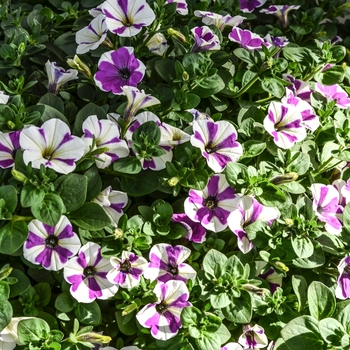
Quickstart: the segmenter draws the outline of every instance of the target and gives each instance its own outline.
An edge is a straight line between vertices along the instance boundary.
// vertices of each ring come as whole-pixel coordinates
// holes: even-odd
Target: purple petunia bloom
[[[240,0],[240,10],[245,13],[250,13],[254,11],[255,9],[260,7],[264,5],[266,1],[267,0]]]
[[[32,162],[33,168],[39,169],[41,164],[54,170],[59,173],[67,174],[73,171],[76,167],[75,162],[83,156],[85,151],[85,144],[80,138],[71,135],[71,131],[67,124],[60,120],[55,118],[53,118],[43,123],[41,127],[31,126],[27,128],[24,128],[20,134],[20,146],[24,149],[23,158],[25,164]]]
[[[142,80],[145,73],[145,65],[133,55],[133,47],[121,47],[117,50],[113,50],[102,54],[102,55],[98,63],[98,70],[94,76],[95,83],[101,90],[119,95],[123,93],[122,87],[126,85],[136,87],[138,83]]]
[[[229,15],[225,15],[225,16],[215,13],[206,11],[202,11],[196,10],[195,12],[194,10],[194,15],[198,17],[202,17],[202,22],[207,25],[215,25],[221,32],[227,26],[235,27],[242,23],[245,18],[246,17],[238,16],[232,17]]]
[[[279,20],[281,24],[282,28],[286,28],[288,24],[288,13],[292,10],[296,10],[300,8],[300,6],[298,5],[272,5],[265,9],[260,10],[261,13],[272,14],[276,16]]]
[[[1,133],[0,131],[0,168],[8,168],[13,166],[14,164],[14,160],[15,152],[21,148],[19,143],[19,139],[21,131],[19,131],[21,130],[7,133]]]
[[[173,214],[172,219],[173,222],[177,222],[181,224],[186,228],[187,232],[186,236],[185,237],[190,241],[197,243],[203,243],[206,239],[205,234],[206,236],[206,231],[202,225],[200,223],[192,221],[185,213],[181,213],[183,214]]]
[[[189,197],[186,199],[184,204],[185,212],[192,221],[199,222],[201,223],[203,227],[214,232],[219,232],[224,230],[228,224],[227,220],[229,215],[238,205],[239,196],[235,195],[235,191],[227,182],[224,175],[220,174],[214,174],[209,180],[206,187],[202,191],[190,189],[189,193]]]
[[[196,27],[192,29],[191,28],[192,35],[193,34],[195,39],[195,43],[191,50],[193,52],[200,52],[212,50],[220,50],[220,42],[218,36],[212,32],[210,28],[206,26],[201,26],[203,27]]]
[[[70,293],[78,302],[85,303],[90,303],[96,299],[107,299],[113,296],[118,291],[118,287],[107,280],[107,273],[113,268],[108,259],[102,257],[101,252],[101,247],[97,244],[92,242],[88,242],[80,249],[77,257],[72,258],[64,268],[64,277],[67,282],[71,284]]]
[[[316,215],[320,221],[325,222],[325,228],[327,232],[336,235],[340,234],[342,227],[342,223],[341,221],[343,208],[339,204],[339,193],[335,187],[331,185],[327,185],[316,183],[311,185],[311,191],[313,195],[313,209]]]
[[[196,273],[194,269],[189,265],[183,262],[191,255],[191,250],[181,245],[173,246],[163,243],[161,244],[157,244],[152,247],[149,254],[150,263],[144,273],[144,277],[151,280],[151,282],[155,280],[162,282],[166,282],[170,280],[178,280],[186,282],[189,279],[195,279]]]
[[[177,10],[176,10],[178,14],[182,15],[186,15],[188,14],[188,10],[187,3],[185,0],[166,0],[165,4],[169,3],[173,3],[173,2],[177,3]]]
[[[295,105],[291,104],[287,105],[279,102],[274,101],[270,103],[267,116],[264,120],[264,125],[265,129],[269,134],[273,136],[274,141],[277,146],[286,149],[291,148],[296,142],[300,142],[306,138],[306,130],[303,124],[303,119],[302,115],[300,111]]]
[[[337,280],[337,286],[335,292],[335,296],[339,299],[345,300],[346,299],[350,298],[350,256],[346,256],[348,257],[343,258],[338,265],[339,276]]]
[[[336,100],[336,106],[340,108],[345,109],[350,107],[350,99],[347,94],[346,91],[341,88],[338,84],[326,86],[316,82],[315,87],[315,91],[319,93],[331,101]]]
[[[139,284],[141,276],[144,272],[147,267],[148,263],[146,259],[138,256],[131,252],[123,251],[121,258],[113,257],[110,258],[110,262],[113,267],[113,269],[109,271],[107,275],[107,279],[112,283],[116,284],[123,288],[134,288]]]
[[[259,36],[259,35],[252,32],[248,30],[244,30],[238,27],[234,27],[230,33],[229,34],[228,38],[232,41],[237,42],[241,47],[251,51],[255,50],[260,49],[262,48],[262,44],[264,44],[264,39]]]
[[[200,148],[202,154],[205,158],[209,167],[216,172],[222,172],[226,166],[227,163],[232,161],[236,162],[242,155],[243,151],[241,144],[237,142],[237,133],[235,128],[229,121],[223,121],[213,122],[209,120],[197,120],[193,122],[193,134],[190,141],[193,146]]]
[[[252,327],[249,324],[244,326],[244,332],[239,338],[238,342],[242,345],[244,349],[257,349],[266,347],[268,344],[268,340],[264,332],[264,329],[260,326],[256,324]]]
[[[105,119],[99,120],[95,114],[87,118],[83,123],[82,127],[84,134],[82,137],[86,147],[86,153],[94,151],[100,148],[105,148],[104,152],[95,155],[95,163],[98,168],[103,169],[107,167],[115,161],[121,158],[127,157],[129,154],[129,149],[125,141],[119,138],[119,127],[113,122]]]
[[[254,198],[249,196],[242,196],[239,201],[238,207],[231,212],[227,220],[229,228],[237,235],[239,249],[245,254],[249,252],[253,247],[253,245],[249,239],[247,234],[245,230],[247,226],[257,221],[261,221],[271,225],[275,219],[279,218],[280,214],[279,210],[275,208],[271,207],[267,207],[261,204]]]
[[[264,261],[256,261],[256,269],[258,273],[258,277],[264,279],[269,283],[270,287],[270,290],[273,294],[275,292],[277,288],[282,286],[282,283],[283,275],[276,272],[273,267],[271,267],[266,271],[262,272],[265,267],[268,264]]]
[[[151,24],[155,18],[154,12],[145,0],[135,0],[131,1],[125,0],[106,0],[99,6],[106,17],[106,23],[109,31],[121,37],[131,37],[137,35],[143,27]]]
[[[166,340],[170,339],[176,335],[182,326],[180,318],[181,313],[184,308],[191,305],[188,301],[189,293],[185,283],[181,281],[172,280],[165,283],[160,282],[155,287],[153,291],[157,298],[156,302],[148,304],[137,313],[136,317],[138,321],[143,327],[151,329],[151,333],[153,337],[159,340]]]
[[[37,219],[33,220],[28,224],[29,234],[27,239],[23,247],[23,255],[25,259],[36,265],[41,265],[48,270],[57,271],[63,268],[68,263],[68,259],[72,257],[77,253],[81,246],[78,236],[73,232],[73,228],[66,216],[62,216],[59,221],[55,226],[50,226],[41,222]]]
[[[268,34],[263,38],[264,40],[264,45],[267,46],[271,45],[277,47],[282,48],[286,46],[289,42],[288,38],[283,36],[279,37],[274,37],[269,34]]]

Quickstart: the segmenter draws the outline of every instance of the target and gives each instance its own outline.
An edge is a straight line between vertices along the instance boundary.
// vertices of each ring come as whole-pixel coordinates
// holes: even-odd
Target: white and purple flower
[[[177,222],[183,225],[187,231],[187,233],[185,237],[186,238],[190,241],[197,243],[203,243],[206,239],[206,231],[202,225],[198,222],[195,222],[190,219],[185,213],[180,213],[182,214],[173,214],[172,219],[173,222]]]
[[[264,40],[264,44],[265,46],[269,46],[271,45],[277,47],[282,48],[289,44],[289,42],[288,38],[283,36],[277,37],[272,36],[269,34],[268,34],[263,38]],[[266,45],[267,44],[269,45]]]
[[[108,272],[114,268],[110,263],[109,259],[103,258],[101,255],[101,247],[97,244],[92,242],[88,242],[80,249],[77,257],[72,258],[64,268],[64,277],[67,282],[71,284],[70,293],[78,302],[85,303],[90,303],[96,299],[107,299],[113,296],[118,291],[118,287],[110,282],[106,277]]]
[[[115,161],[121,158],[127,157],[129,154],[129,150],[126,141],[120,139],[119,128],[114,122],[105,119],[99,120],[95,114],[87,118],[83,123],[82,127],[84,134],[82,137],[86,147],[86,152],[92,152],[100,148],[104,148],[104,152],[94,155],[95,163],[98,168],[103,169],[107,167]]]
[[[201,26],[203,27],[194,27],[191,31],[195,39],[195,43],[191,50],[193,52],[201,52],[213,50],[220,50],[220,42],[218,36],[212,32],[210,28],[206,26]]]
[[[221,348],[220,350],[243,350],[242,346],[240,344],[231,342],[232,343],[228,343]]]
[[[229,40],[236,42],[243,48],[244,48],[250,51],[256,50],[262,48],[262,44],[264,44],[264,39],[259,36],[259,35],[252,32],[248,30],[244,30],[238,27],[234,27],[228,36]]]
[[[350,256],[347,256],[340,261],[338,265],[339,276],[337,280],[337,284],[335,292],[335,296],[339,299],[345,300],[346,299],[350,298]]]
[[[260,7],[264,5],[266,1],[267,0],[240,0],[240,10],[245,13],[250,13],[254,11],[255,9]]]
[[[224,230],[229,225],[227,220],[230,213],[237,208],[239,198],[235,193],[235,191],[227,182],[224,175],[220,174],[214,174],[209,180],[206,187],[202,191],[190,189],[189,193],[189,197],[186,199],[184,204],[185,212],[192,221],[200,222],[203,227],[214,232],[219,232]]]
[[[155,20],[155,14],[145,0],[136,0],[132,1],[124,0],[106,0],[99,6],[106,17],[106,23],[109,31],[121,37],[131,37],[137,35],[141,31],[143,27],[150,25]]]
[[[270,225],[280,216],[279,210],[273,207],[267,207],[259,203],[255,198],[248,196],[242,196],[239,201],[238,207],[232,211],[227,219],[228,225],[232,232],[234,232],[237,236],[239,249],[245,254],[249,252],[253,247],[253,243],[249,239],[247,234],[245,230],[249,225],[257,221],[265,222]]]
[[[112,224],[116,227],[120,218],[123,214],[123,209],[128,203],[128,198],[126,193],[120,191],[112,190],[111,186],[106,187],[97,197],[92,200],[101,206],[104,210],[110,219]]]
[[[288,13],[292,10],[296,10],[300,8],[300,6],[298,5],[272,5],[265,9],[260,10],[261,13],[272,14],[276,16],[279,20],[281,24],[282,28],[286,28],[288,24]]]
[[[76,52],[78,54],[83,54],[88,52],[88,51],[97,49],[101,43],[105,40],[108,31],[106,23],[106,19],[104,15],[100,13],[100,15],[93,19],[89,25],[83,28],[76,33],[76,42],[78,45]]]
[[[73,232],[73,228],[66,216],[62,216],[55,226],[50,226],[41,222],[36,219],[32,220],[28,225],[29,233],[28,237],[23,246],[23,254],[24,258],[34,264],[43,266],[45,269],[55,271],[61,270],[68,262],[68,259],[76,255],[81,246],[80,241],[76,233]]]
[[[292,76],[288,74],[283,74],[283,78],[291,83],[292,84],[288,86],[288,89],[292,90],[295,96],[300,98],[301,99],[310,103],[311,95],[311,93],[314,91],[310,89],[309,83],[298,79],[296,79]]]
[[[184,308],[191,305],[188,301],[189,293],[185,283],[182,281],[172,280],[165,283],[159,282],[155,287],[153,291],[157,297],[157,301],[147,305],[137,313],[136,317],[138,321],[143,327],[151,329],[151,333],[153,337],[159,340],[167,340],[175,336],[178,332],[182,325],[180,318],[181,313]]]
[[[146,67],[142,62],[135,57],[133,51],[135,50],[131,47],[121,47],[117,50],[114,50],[103,53],[98,63],[98,70],[94,76],[95,83],[102,91],[111,92],[118,95],[123,94],[122,87],[126,85],[136,87],[139,82],[143,79]]]
[[[256,269],[258,273],[258,277],[259,277],[265,280],[269,283],[271,293],[275,292],[277,288],[282,286],[282,282],[283,276],[282,274],[278,274],[272,266],[268,269],[265,268],[267,264],[265,261],[256,261]]]
[[[21,131],[19,130],[20,131],[15,131],[7,133],[4,133],[0,132],[0,168],[4,168],[3,169],[11,167],[14,165],[14,160],[15,152],[21,148],[19,143],[19,139]]]
[[[244,349],[257,349],[266,347],[268,344],[268,340],[264,332],[264,329],[260,326],[256,324],[252,327],[249,324],[244,326],[244,332],[239,338],[238,342],[242,345]]]
[[[195,280],[196,272],[190,265],[183,263],[191,254],[191,250],[183,246],[179,245],[173,247],[169,244],[161,243],[153,246],[150,251],[149,256],[150,263],[144,273],[144,277],[148,279],[152,282],[155,280],[162,282],[166,282],[170,280],[177,280],[186,282],[189,279]]]
[[[78,71],[74,69],[70,69],[66,71],[66,70],[61,67],[57,66],[56,62],[52,62],[52,63],[48,60],[45,65],[46,73],[47,71],[48,81],[48,91],[53,94],[57,94],[58,91],[61,86],[71,80],[79,79],[78,78]]]
[[[323,96],[331,101],[336,100],[336,106],[343,109],[346,109],[350,107],[350,99],[347,94],[345,90],[341,88],[338,84],[326,86],[316,82],[315,87],[315,91],[319,93]]]
[[[114,268],[107,273],[107,278],[110,282],[115,284],[121,287],[130,289],[136,287],[139,283],[142,275],[146,269],[148,264],[147,260],[145,258],[138,256],[131,252],[123,251],[121,258],[115,257],[110,257],[110,262],[113,267]]]
[[[194,10],[194,15],[198,17],[202,17],[202,22],[207,25],[215,25],[221,32],[227,26],[235,27],[242,23],[245,18],[246,17],[238,16],[233,17],[229,15],[225,15],[225,16],[215,13],[206,11],[202,11],[196,10],[195,12]]]
[[[313,209],[316,215],[320,221],[325,222],[325,228],[327,232],[336,235],[340,234],[342,227],[342,223],[341,221],[343,208],[339,204],[339,192],[334,186],[330,185],[326,185],[318,183],[311,184],[311,190],[313,197]]]
[[[20,146],[24,149],[23,158],[25,164],[32,162],[33,168],[39,169],[41,164],[54,170],[59,173],[67,174],[73,171],[76,167],[75,162],[79,160],[84,154],[85,150],[85,145],[83,140],[75,136],[72,136],[69,126],[59,119],[53,118],[43,123],[41,127],[31,126],[22,130],[20,134]]]
[[[243,154],[243,150],[241,144],[237,142],[237,133],[235,128],[229,121],[221,121],[213,122],[209,120],[198,120],[193,122],[193,134],[191,137],[191,144],[196,147],[200,148],[202,154],[205,158],[209,167],[216,172],[222,172],[226,166],[227,163],[232,161],[236,162]]]
[[[169,47],[169,46],[165,37],[162,33],[157,33],[151,37],[146,43],[146,45],[151,53],[152,53],[159,56],[163,56],[166,52]]]
[[[173,3],[173,2],[177,4],[177,10],[176,10],[178,14],[182,15],[186,15],[188,14],[188,10],[187,3],[185,0],[166,0],[165,4],[169,3]]]

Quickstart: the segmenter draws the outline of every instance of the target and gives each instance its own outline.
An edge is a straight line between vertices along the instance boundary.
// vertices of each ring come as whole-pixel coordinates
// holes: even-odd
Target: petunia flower
[[[184,308],[191,305],[188,301],[189,295],[188,289],[183,281],[172,280],[165,283],[159,282],[155,287],[153,291],[157,298],[156,302],[148,304],[137,313],[136,317],[141,326],[151,329],[151,333],[153,337],[159,340],[167,340],[175,336],[178,332],[182,325],[180,318],[181,313]]]
[[[61,86],[71,80],[79,79],[78,78],[78,71],[74,69],[70,69],[66,71],[66,70],[61,67],[57,66],[56,62],[52,62],[52,63],[48,60],[45,65],[46,73],[47,71],[48,81],[48,91],[53,94],[57,94],[58,91]]]
[[[10,96],[5,94],[3,91],[0,91],[0,104],[7,104],[8,101]]]
[[[306,130],[303,124],[303,120],[302,115],[299,109],[293,105],[286,105],[279,102],[274,101],[270,103],[267,116],[264,120],[264,126],[266,131],[274,138],[274,142],[278,147],[286,149],[291,148],[296,142],[300,142],[306,138]]]
[[[141,31],[143,27],[151,24],[155,18],[154,12],[145,0],[136,0],[132,1],[124,0],[106,0],[99,6],[106,17],[106,23],[109,31],[121,37],[131,37],[137,35]]]
[[[218,36],[212,32],[210,28],[206,26],[201,26],[203,27],[194,27],[191,31],[195,39],[195,43],[191,50],[193,52],[202,52],[212,50],[220,50],[220,42]]]
[[[105,300],[113,296],[118,291],[118,287],[107,280],[107,274],[113,267],[108,259],[101,257],[101,247],[97,244],[92,242],[88,242],[80,249],[77,257],[72,258],[64,268],[64,279],[71,285],[70,292],[73,297],[80,303],[90,303],[96,299],[101,299]]]
[[[161,282],[166,282],[170,280],[178,280],[186,282],[189,279],[195,280],[196,272],[190,265],[183,263],[191,254],[191,250],[183,246],[179,245],[173,247],[168,244],[162,243],[153,246],[150,251],[149,256],[150,263],[144,273],[144,277],[151,281],[157,280]]]
[[[143,78],[146,68],[144,64],[134,56],[134,49],[131,47],[121,47],[117,50],[114,50],[103,53],[98,63],[98,70],[94,76],[95,83],[102,91],[111,92],[118,95],[123,94],[122,87],[126,85],[129,86],[136,86]]]
[[[127,105],[124,112],[124,120],[130,121],[132,117],[136,115],[137,112],[141,109],[147,108],[156,104],[160,104],[160,101],[156,98],[150,95],[145,93],[144,90],[140,90],[135,87],[131,86],[123,86],[122,89],[127,99]]]
[[[155,33],[146,43],[146,45],[151,53],[152,53],[159,56],[163,56],[166,52],[169,47],[169,46],[165,37],[162,33]]]
[[[93,8],[88,11],[91,16],[95,18],[100,15],[102,14],[103,16],[103,10],[102,12],[101,6],[96,6],[98,7]]]
[[[185,213],[180,213],[182,214],[173,214],[172,219],[173,222],[177,222],[183,225],[187,231],[187,233],[185,237],[186,238],[190,241],[197,243],[203,243],[206,239],[206,231],[202,225],[198,222],[195,222],[190,219]]]
[[[188,10],[187,3],[185,0],[166,0],[165,4],[169,3],[173,3],[173,2],[177,3],[177,10],[176,10],[178,14],[182,15],[186,15],[188,14]]]
[[[0,132],[0,168],[4,168],[3,169],[11,167],[14,165],[14,160],[15,152],[21,148],[19,143],[19,139],[21,131],[19,130],[20,131],[15,131],[7,133],[4,133]]]
[[[228,343],[221,348],[220,350],[243,350],[242,346],[240,344],[231,342],[232,343]]]
[[[282,274],[278,274],[273,267],[271,267],[266,271],[262,273],[262,272],[267,264],[266,262],[262,261],[256,261],[256,268],[258,277],[259,277],[265,280],[269,283],[271,293],[275,292],[277,288],[282,286],[282,282],[283,276]]]
[[[89,116],[83,123],[82,127],[84,134],[82,137],[86,147],[86,152],[93,151],[101,148],[105,149],[105,152],[94,155],[95,159],[95,163],[98,168],[104,169],[118,159],[126,157],[129,155],[129,149],[125,141],[120,139],[119,128],[114,122],[105,119],[99,120],[96,115]]]
[[[276,16],[279,20],[281,24],[282,28],[286,28],[288,25],[288,13],[292,10],[296,10],[300,8],[300,6],[298,5],[272,5],[265,9],[261,9],[260,11],[261,13],[272,14]]]
[[[123,214],[123,210],[122,209],[126,206],[128,202],[128,198],[126,193],[120,191],[112,190],[112,186],[108,186],[95,198],[92,201],[100,205],[104,210],[110,219],[112,224],[116,227],[120,218]]]
[[[221,121],[213,122],[209,120],[197,120],[193,122],[193,134],[191,137],[191,144],[196,147],[200,148],[203,156],[206,160],[209,167],[216,172],[222,172],[226,166],[227,163],[232,161],[236,162],[242,155],[243,151],[241,144],[237,142],[237,133],[235,128],[229,121]]]
[[[267,207],[261,204],[254,198],[250,196],[242,196],[239,201],[238,207],[233,210],[230,214],[227,219],[228,225],[232,232],[236,233],[238,240],[238,246],[241,251],[245,254],[249,252],[254,246],[251,241],[250,241],[246,232],[246,228],[251,224],[257,221],[261,221],[271,225],[275,219],[279,218],[280,214],[279,210],[275,208],[271,207]]]
[[[72,226],[66,216],[62,216],[55,226],[50,226],[43,223],[36,219],[32,220],[28,225],[29,233],[28,237],[23,246],[23,255],[25,259],[36,265],[42,265],[45,269],[55,271],[61,270],[67,263],[68,259],[76,255],[81,246],[80,241],[76,233],[73,232]]]
[[[85,150],[85,145],[83,140],[75,136],[72,136],[69,126],[59,119],[53,118],[43,123],[41,127],[31,126],[22,130],[20,134],[20,146],[24,149],[23,158],[24,162],[26,165],[31,161],[33,168],[39,169],[41,164],[54,170],[59,173],[67,174],[73,171],[76,167],[75,162],[79,160],[84,154]]]
[[[89,25],[76,32],[75,40],[78,45],[76,52],[78,54],[83,54],[91,50],[97,49],[101,43],[105,40],[108,31],[106,23],[106,19],[104,15],[100,14],[95,18],[91,21]]]
[[[34,317],[13,317],[8,325],[1,331],[0,332],[0,349],[3,350],[10,350],[15,349],[18,344],[18,325],[20,321],[33,318]]]
[[[186,199],[184,204],[185,212],[192,221],[200,222],[203,227],[214,232],[219,232],[224,230],[229,225],[227,220],[229,215],[237,206],[239,197],[235,195],[235,191],[227,182],[224,175],[220,174],[214,174],[209,180],[206,187],[202,191],[190,189],[189,193],[189,197]]]
[[[291,75],[287,74],[283,74],[283,78],[291,83],[292,84],[288,86],[288,89],[293,91],[294,95],[299,98],[310,103],[311,99],[311,93],[315,90],[311,90],[308,82],[305,82],[301,80],[297,79],[296,79]]]
[[[236,16],[232,17],[229,15],[225,15],[225,16],[215,13],[206,11],[202,11],[196,10],[195,12],[194,10],[194,15],[198,17],[202,17],[202,22],[207,25],[215,25],[221,32],[227,26],[235,27],[242,23],[245,18],[245,17],[240,16]]]
[[[187,112],[191,113],[193,116],[193,121],[199,120],[209,120],[213,122],[215,121],[210,117],[210,115],[204,112],[202,112],[198,110],[193,108],[194,109],[188,109]],[[193,125],[193,122],[188,124]]]
[[[333,181],[332,186],[336,188],[339,194],[339,205],[345,208],[345,207],[350,201],[350,180],[347,180],[347,182],[341,179],[338,179]]]
[[[242,345],[244,349],[257,349],[266,347],[268,344],[268,340],[264,332],[264,329],[260,326],[256,324],[252,327],[248,324],[243,327],[244,333],[240,336],[238,342]]]
[[[147,268],[148,263],[146,259],[142,257],[138,256],[131,252],[123,251],[121,258],[115,257],[110,257],[110,262],[113,267],[107,274],[107,278],[110,282],[115,284],[123,288],[128,288],[130,289],[135,287],[139,284],[141,276]]]
[[[177,145],[179,145],[184,143],[190,141],[191,136],[180,129],[173,126],[164,122],[163,122],[159,125],[161,133],[161,138],[159,144],[160,146],[164,146],[165,147],[169,146],[172,148]]]
[[[255,9],[260,7],[264,5],[266,1],[267,0],[240,0],[240,10],[245,13],[250,13],[254,11]]]
[[[341,217],[342,215],[342,208],[339,204],[339,193],[335,187],[331,185],[326,185],[317,183],[311,184],[311,190],[313,197],[313,209],[316,215],[320,221],[325,222],[325,228],[327,232],[336,235],[340,234],[342,227]]]
[[[337,284],[335,292],[335,296],[339,299],[345,300],[346,299],[350,298],[350,256],[347,256],[340,261],[338,265],[339,276],[337,280]]]
[[[331,101],[336,100],[336,106],[340,108],[345,109],[350,107],[350,99],[347,94],[346,91],[341,88],[338,84],[332,85],[326,86],[328,85],[323,85],[319,83],[315,83],[315,91],[319,93],[323,96]]]
[[[274,37],[269,34],[268,34],[262,39],[264,39],[264,43],[263,43],[266,47],[266,43],[273,46],[277,47],[282,48],[289,44],[289,41],[287,37],[282,36],[278,37]]]
[[[243,48],[247,49],[247,50],[251,51],[262,48],[262,44],[264,44],[264,39],[259,36],[259,35],[252,32],[248,30],[244,30],[238,27],[234,27],[228,36],[229,40],[236,42]]]

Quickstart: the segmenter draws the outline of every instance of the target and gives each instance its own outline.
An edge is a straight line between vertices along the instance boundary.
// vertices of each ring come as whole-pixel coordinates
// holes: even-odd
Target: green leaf
[[[0,279],[0,298],[3,297],[6,299],[8,299],[10,294],[10,288],[8,283],[4,281],[1,281]]]
[[[75,308],[74,310],[75,316],[76,316],[80,323],[87,325],[97,325],[101,323],[101,311],[99,306],[96,301],[91,302],[93,303],[78,303]]]
[[[172,85],[174,80],[176,79],[175,65],[175,61],[168,59],[164,59],[166,60],[160,60],[156,61],[155,65],[155,69],[160,76],[168,83]]]
[[[340,322],[332,318],[324,318],[326,319],[322,319],[319,323],[319,330],[322,337],[327,343],[332,345],[333,346],[341,346],[342,338],[345,334],[345,330]]]
[[[226,256],[220,252],[214,249],[211,249],[205,256],[203,260],[203,268],[205,272],[213,276],[219,277],[221,276],[216,276],[216,266],[220,267],[221,268],[225,263],[228,260]]]
[[[332,316],[336,306],[336,302],[334,294],[329,288],[322,283],[317,281],[313,281],[308,289],[308,300],[309,308],[311,316],[319,320]]]
[[[56,192],[59,194],[66,208],[66,211],[70,212],[76,210],[84,204],[86,200],[88,178],[85,175],[73,174],[64,175],[60,176],[54,183]]]
[[[306,281],[304,277],[300,275],[293,275],[292,278],[292,285],[294,292],[298,299],[298,312],[301,312],[304,308],[306,304],[307,298],[307,288],[308,286]]]
[[[74,211],[70,213],[69,217],[70,221],[83,229],[94,231],[102,229],[107,226],[111,224],[111,220],[101,206],[96,203],[89,202],[82,205],[79,209]]]
[[[119,330],[124,334],[128,336],[131,336],[137,333],[137,328],[136,321],[135,317],[130,318],[129,315],[125,316],[122,316],[122,312],[121,311],[117,311],[115,314],[116,319]],[[128,320],[127,322],[125,321]]]
[[[135,157],[127,157],[125,158],[121,158],[114,162],[113,163],[113,169],[114,171],[126,174],[139,174],[142,169],[140,161]]]
[[[218,309],[224,308],[230,304],[231,300],[229,296],[226,292],[224,292],[217,294],[214,292],[212,292],[210,296],[210,302],[213,308]]]
[[[69,122],[65,115],[56,109],[52,107],[47,105],[42,105],[44,106],[44,110],[41,116],[41,120],[44,122],[54,118],[60,119],[61,120],[69,126]]]
[[[264,142],[259,141],[255,140],[248,140],[242,144],[243,150],[243,154],[241,158],[241,159],[248,158],[256,157],[264,151],[266,147],[266,143]]]
[[[50,331],[50,328],[46,321],[38,318],[33,318],[31,319],[21,320],[18,324],[18,340],[20,345],[25,345],[33,342],[37,342],[41,340],[46,339],[46,337]]]
[[[238,179],[246,179],[248,175],[247,174],[247,168],[245,165],[238,163],[233,162],[229,162],[226,166],[224,173],[225,172],[226,179],[230,185],[234,187],[236,184]]]
[[[64,112],[64,104],[62,100],[57,96],[49,92],[47,93],[41,97],[38,103],[39,105],[41,104],[49,106],[57,110],[61,113],[63,114]]]
[[[189,306],[184,308],[181,313],[181,322],[184,328],[187,328],[192,325],[198,325],[203,317],[202,311],[193,306]]]
[[[249,64],[254,64],[254,58],[251,53],[247,50],[242,48],[238,48],[233,51],[233,53],[236,57]]]
[[[227,273],[233,277],[233,278],[239,280],[237,279],[243,278],[244,272],[244,267],[243,265],[237,256],[233,255],[232,255],[225,261],[222,267],[222,271]]]
[[[73,130],[73,134],[78,136],[82,136],[83,134],[82,126],[84,121],[90,116],[95,115],[97,115],[98,119],[105,119],[106,117],[106,113],[103,108],[93,103],[89,103],[86,105],[81,109],[79,111],[76,116],[74,125]]]
[[[76,302],[74,300],[68,293],[63,293],[59,294],[55,301],[55,308],[60,311],[66,313],[72,311]]]
[[[49,284],[45,282],[43,282],[36,284],[34,287],[34,289],[36,293],[40,298],[40,306],[43,307],[49,304],[51,297],[51,288]]]
[[[322,84],[327,85],[332,85],[341,83],[344,79],[345,71],[343,67],[335,65],[335,66],[326,69],[326,70],[316,73],[314,76],[315,81]]]
[[[291,239],[291,242],[294,250],[296,254],[299,258],[307,258],[311,256],[313,254],[314,250],[314,246],[312,242],[309,237],[305,236],[304,237],[293,235]]]
[[[28,228],[27,224],[23,221],[11,221],[3,226],[0,230],[0,253],[8,255],[13,253],[19,249],[20,249],[23,244],[26,240],[28,236]]]
[[[218,74],[214,74],[213,76],[205,77],[207,78],[197,81],[197,86],[191,91],[194,93],[198,95],[199,97],[204,98],[209,97],[217,93],[226,87],[224,82]]]
[[[88,180],[87,189],[86,201],[90,201],[93,199],[101,192],[102,188],[102,181],[97,167],[96,166],[92,166],[86,171],[84,175],[87,177]]]
[[[346,49],[344,46],[338,45],[334,45],[336,46],[331,47],[330,51],[332,54],[332,58],[337,62],[335,63],[342,61],[346,55]],[[333,67],[335,67],[334,65]]]
[[[30,183],[26,183],[23,187],[21,191],[20,200],[22,207],[26,208],[42,202],[45,196],[45,191],[40,188]]]
[[[11,213],[16,209],[18,200],[17,195],[17,193],[15,187],[10,185],[5,185],[7,186],[1,186],[0,189],[0,199],[4,199],[6,204],[5,205],[8,211]]]
[[[301,175],[303,175],[309,170],[310,166],[310,158],[309,154],[307,154],[299,152],[295,152],[294,155],[292,152],[290,160],[287,162],[286,171],[287,173],[291,172],[295,172],[296,173],[300,176]]]
[[[155,192],[158,188],[160,184],[158,177],[157,172],[150,170],[146,170],[141,172],[135,176],[131,177],[123,177],[121,180],[121,190],[128,193],[129,196],[133,196],[137,197],[149,194],[150,193]]]
[[[241,290],[241,296],[238,298],[231,298],[231,304],[221,310],[226,319],[230,321],[235,323],[246,324],[250,322],[252,317],[252,304],[251,295],[247,291]]]
[[[4,328],[10,323],[13,315],[12,307],[9,301],[2,295],[0,295],[0,334]]]
[[[285,91],[285,87],[276,79],[272,78],[264,78],[261,83],[261,85],[262,89],[269,93],[278,98],[280,98],[284,95]]]
[[[18,281],[17,282],[13,284],[11,284],[10,289],[10,298],[11,298],[15,297],[24,292],[29,288],[31,284],[29,279],[22,271],[14,268],[9,276],[9,278],[13,278]]]
[[[347,301],[342,301],[337,303],[336,305],[336,309],[333,315],[332,314],[332,318],[338,320],[343,326],[347,333],[349,333],[350,329],[350,300],[345,300]]]
[[[284,194],[278,187],[273,185],[269,183],[262,183],[260,187],[262,190],[263,188],[263,193],[260,195],[258,197],[262,204],[266,206],[273,207],[280,207],[285,205],[286,199],[285,195]]]
[[[142,124],[133,132],[132,136],[132,140],[141,144],[144,144],[158,146],[160,140],[161,134],[159,127],[154,121],[149,121]]]
[[[50,226],[55,226],[60,219],[62,215],[64,210],[64,206],[63,202],[61,198],[58,194],[52,193],[47,193],[42,201],[42,202],[33,205],[31,208],[32,213],[36,219]]]
[[[203,331],[200,338],[195,339],[195,342],[199,350],[215,350],[220,349],[221,345],[221,340],[218,334],[209,332]]]

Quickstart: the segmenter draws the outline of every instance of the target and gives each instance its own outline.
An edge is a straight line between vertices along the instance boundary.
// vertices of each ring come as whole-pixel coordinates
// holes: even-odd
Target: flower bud
[[[98,333],[92,332],[86,332],[88,333],[84,333],[76,337],[76,340],[79,342],[87,342],[101,344],[108,344],[112,339],[111,337],[103,335]]]
[[[18,171],[13,168],[11,171],[12,176],[18,181],[25,183],[27,179],[27,177],[25,175]]]
[[[124,232],[123,230],[119,228],[115,228],[113,234],[115,239],[119,239],[123,237]]]
[[[268,292],[268,290],[264,288],[260,288],[254,285],[250,284],[246,284],[242,285],[242,288],[247,291],[258,295],[261,296],[263,296],[267,294]]]
[[[292,226],[294,222],[292,219],[288,218],[287,219],[286,217],[285,222],[287,226]]]
[[[182,79],[185,81],[188,81],[189,79],[189,75],[185,70],[182,75]]]
[[[275,185],[279,185],[284,183],[291,182],[295,181],[298,177],[298,174],[294,172],[290,172],[292,173],[287,173],[283,175],[276,176],[276,177],[270,180],[271,183]]]
[[[76,69],[80,72],[84,74],[88,77],[91,78],[92,76],[91,72],[88,66],[82,62],[78,56],[76,55],[75,54],[73,61],[72,59],[68,59],[67,62],[70,67],[74,69]]]
[[[279,261],[275,261],[273,262],[269,262],[272,264],[281,271],[284,272],[288,272],[289,270],[289,269],[283,262]]]
[[[14,129],[16,126],[16,124],[9,120],[8,122],[7,120],[7,125],[10,130],[14,130]]]
[[[133,312],[133,311],[138,309],[138,305],[134,302],[133,303],[124,308],[122,312],[122,316],[125,316]]]
[[[179,183],[180,179],[179,177],[173,177],[168,180],[168,185],[172,187],[176,186]]]
[[[173,37],[184,43],[188,42],[186,41],[186,37],[180,32],[171,28],[170,27],[167,31],[168,34]]]

